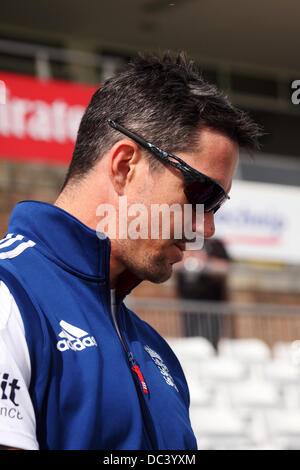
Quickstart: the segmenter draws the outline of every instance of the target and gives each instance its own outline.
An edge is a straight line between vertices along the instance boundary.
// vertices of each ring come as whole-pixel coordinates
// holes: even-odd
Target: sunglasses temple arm
[[[136,142],[146,149],[152,151],[153,151],[152,148],[153,146],[138,135],[132,132],[110,119],[107,120],[107,121],[109,125],[115,129],[116,130],[122,133]]]

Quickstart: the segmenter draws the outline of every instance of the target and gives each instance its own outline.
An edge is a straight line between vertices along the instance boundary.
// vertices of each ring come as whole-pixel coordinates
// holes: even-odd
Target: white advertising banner
[[[215,236],[222,239],[226,244],[229,253],[233,259],[241,259],[276,262],[292,264],[300,264],[300,187],[239,181],[234,180],[229,200],[215,215]]]

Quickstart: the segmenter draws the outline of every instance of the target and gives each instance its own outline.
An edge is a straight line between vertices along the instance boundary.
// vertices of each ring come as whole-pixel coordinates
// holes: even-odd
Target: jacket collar
[[[36,248],[65,269],[79,276],[104,281],[109,284],[109,266],[111,245],[109,238],[100,239],[95,231],[91,229],[69,213],[58,207],[44,202],[34,201],[22,201],[15,206],[10,217],[8,227],[9,232],[21,234],[36,242]],[[124,272],[120,277],[117,286],[117,295],[124,297],[141,281],[130,272]]]

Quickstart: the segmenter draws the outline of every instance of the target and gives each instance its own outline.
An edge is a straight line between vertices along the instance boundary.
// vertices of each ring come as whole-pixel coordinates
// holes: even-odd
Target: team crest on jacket
[[[175,389],[178,393],[178,389],[170,373],[168,368],[159,354],[152,349],[147,345],[145,345],[144,348],[145,350],[150,356],[158,368],[167,384],[175,388]]]

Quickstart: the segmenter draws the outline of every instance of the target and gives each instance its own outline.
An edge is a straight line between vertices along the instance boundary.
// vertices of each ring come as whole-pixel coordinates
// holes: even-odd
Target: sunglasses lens
[[[205,181],[195,181],[187,185],[185,189],[185,194],[189,202],[195,206],[197,204],[204,204],[204,212],[217,211],[226,199],[226,194],[222,187],[210,180]]]

